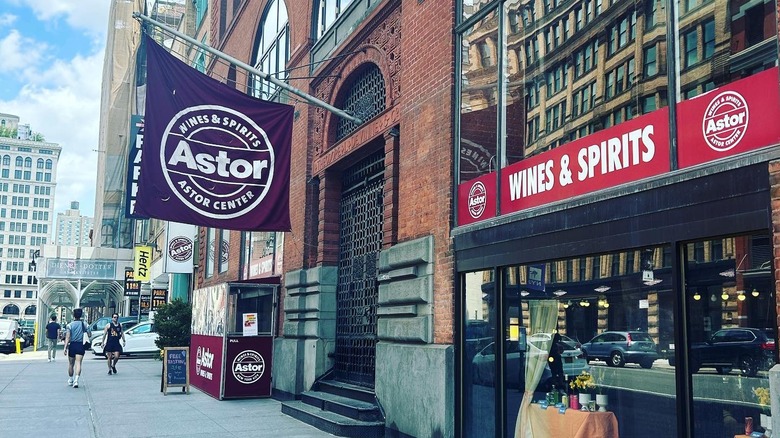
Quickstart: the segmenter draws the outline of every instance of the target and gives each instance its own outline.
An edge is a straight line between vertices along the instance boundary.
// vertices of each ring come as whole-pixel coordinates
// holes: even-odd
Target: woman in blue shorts
[[[78,389],[81,372],[81,366],[85,350],[83,342],[85,336],[89,337],[91,334],[88,327],[81,319],[83,315],[83,311],[80,307],[73,310],[73,316],[74,320],[66,326],[66,332],[64,353],[68,358],[69,363],[68,368],[68,385]]]

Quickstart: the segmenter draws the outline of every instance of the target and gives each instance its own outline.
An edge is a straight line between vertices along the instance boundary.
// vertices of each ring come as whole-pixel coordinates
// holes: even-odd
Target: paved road
[[[94,359],[90,353],[85,360],[79,388],[75,389],[67,385],[67,361],[59,350],[56,362],[47,363],[45,351],[32,352],[30,347],[22,354],[0,355],[0,437],[39,437],[48,436],[60,438],[111,437],[242,437],[248,436],[316,438],[333,436],[281,413],[280,403],[272,399],[225,400],[219,401],[192,387],[190,394],[170,392],[164,397],[160,391],[161,362],[151,359],[121,359],[117,366],[118,374],[108,376],[105,360]]]

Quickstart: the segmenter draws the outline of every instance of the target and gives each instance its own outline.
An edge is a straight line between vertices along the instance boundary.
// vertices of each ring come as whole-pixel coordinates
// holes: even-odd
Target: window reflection
[[[497,312],[491,270],[465,274],[465,301],[464,309],[465,315],[463,367],[463,395],[464,417],[463,421],[465,436],[494,436],[496,412],[495,400],[496,390],[495,380],[496,360],[496,351],[495,340]]]
[[[701,437],[730,437],[744,433],[746,418],[751,417],[755,430],[762,430],[767,426],[770,401],[763,390],[769,388],[767,371],[775,362],[776,319],[771,236],[759,235],[731,237],[690,243],[685,248],[685,261],[686,295],[690,318],[691,347],[689,359],[693,383],[695,434]],[[671,356],[669,364],[675,364],[675,357]]]
[[[621,436],[636,437],[677,434],[675,369],[667,360],[674,347],[674,294],[671,278],[671,249],[667,247],[650,247],[534,264],[508,267],[502,270],[505,309],[503,313],[504,366],[503,391],[506,408],[506,429],[511,435],[525,423],[539,421],[533,410],[551,394],[579,395],[579,390],[572,390],[570,382],[584,371],[590,373],[594,387],[582,395],[607,395],[606,410],[614,414]],[[467,355],[467,363],[471,363],[471,384],[465,384],[474,391],[491,390],[481,401],[492,403],[498,352],[492,335],[486,338],[487,344],[472,348],[468,344],[475,344],[474,319],[494,330],[493,294],[496,281],[485,273],[467,277],[467,289],[473,290],[466,306],[469,317],[467,321],[467,350],[474,350],[473,356]],[[470,419],[466,424],[471,428],[482,409],[473,397],[463,405]],[[467,436],[493,436],[487,432]],[[523,420],[523,410],[530,412],[529,417]],[[479,289],[474,282],[484,281]]]
[[[492,13],[473,27],[472,31],[463,35],[462,44],[462,61],[460,123],[461,136],[460,151],[460,182],[466,181],[496,170],[497,137],[496,132],[498,117],[498,97],[497,88],[498,71],[496,65],[498,33],[495,24],[496,13]],[[523,120],[522,114],[513,114],[513,120]],[[511,128],[513,132],[522,133],[522,128]],[[532,98],[539,99],[538,93]]]

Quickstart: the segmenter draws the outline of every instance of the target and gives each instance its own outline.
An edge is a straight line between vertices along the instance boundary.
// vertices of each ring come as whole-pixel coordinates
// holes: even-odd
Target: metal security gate
[[[380,151],[368,157],[345,172],[343,176],[340,215],[340,241],[337,294],[336,345],[336,360],[335,375],[338,380],[373,388],[375,373],[375,351],[377,339],[377,320],[376,313],[378,293],[377,274],[377,263],[382,241],[383,216],[384,152]]]

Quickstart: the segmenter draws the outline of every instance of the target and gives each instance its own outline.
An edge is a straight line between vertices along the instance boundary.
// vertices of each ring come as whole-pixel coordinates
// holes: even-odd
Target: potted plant
[[[588,404],[592,399],[592,395],[596,387],[595,381],[592,375],[587,371],[583,371],[573,379],[572,379],[569,385],[571,389],[575,391],[579,403],[582,407],[582,410],[588,410]]]
[[[751,388],[761,409],[760,418],[760,425],[765,428],[768,433],[765,433],[766,436],[771,436],[771,425],[772,427],[771,418],[771,404],[770,389],[766,387],[760,387],[756,388]]]
[[[156,344],[161,351],[161,355],[165,347],[185,347],[190,345],[191,327],[191,306],[183,301],[177,299],[160,307],[155,313],[154,320],[155,327],[159,335]]]

